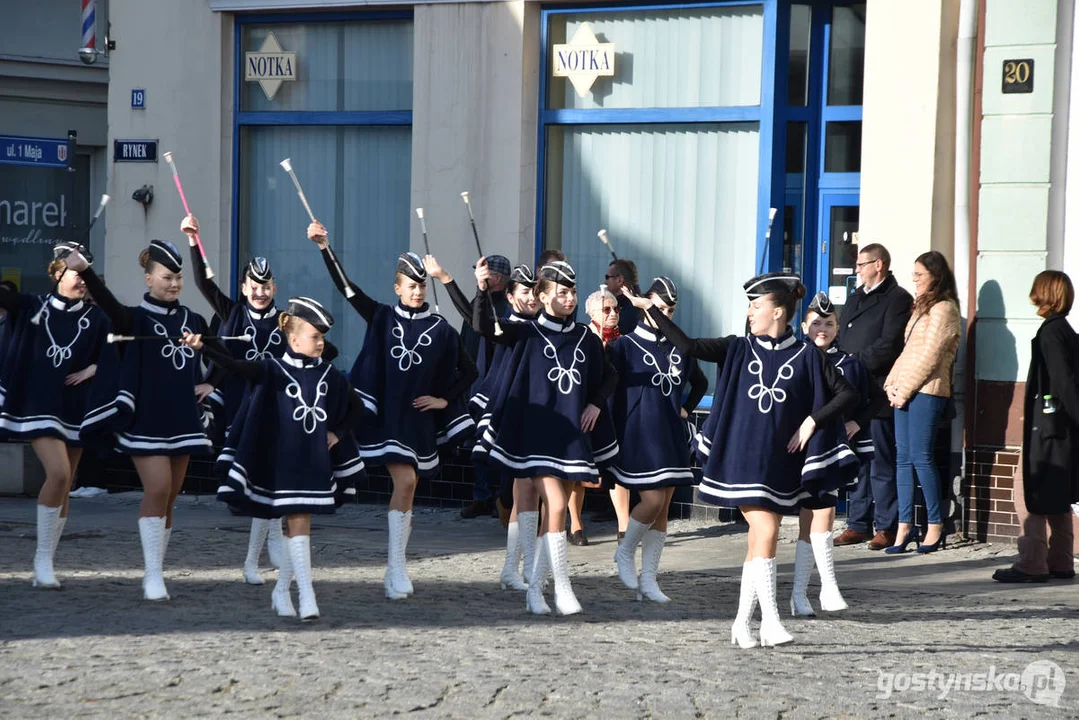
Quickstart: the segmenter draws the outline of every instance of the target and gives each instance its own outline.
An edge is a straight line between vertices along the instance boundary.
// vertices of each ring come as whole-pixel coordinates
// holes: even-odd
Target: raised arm
[[[507,346],[513,346],[530,332],[532,331],[528,323],[513,323],[507,322],[501,323],[502,334],[496,336],[493,309],[483,293],[477,293],[472,303],[472,327],[478,332],[492,342]]]
[[[423,262],[429,276],[442,282],[445,287],[455,308],[464,319],[466,324],[471,324],[472,316],[472,309],[471,304],[450,274],[441,266],[433,255],[424,255]]]
[[[120,303],[79,253],[74,252],[67,256],[66,262],[69,268],[79,273],[95,302],[111,320],[114,331],[120,334],[130,334],[133,328],[134,318],[131,309]]]
[[[687,414],[691,413],[695,410],[706,393],[708,388],[708,381],[703,371],[698,363],[693,363],[694,367],[689,379],[690,389],[687,397],[682,407]]]
[[[252,382],[259,382],[262,378],[264,367],[261,362],[253,361],[241,361],[234,358],[219,340],[209,340],[198,342],[189,342],[185,339],[185,344],[201,350],[206,357],[213,361],[216,366],[223,368],[229,372],[237,374]],[[187,336],[193,338],[197,338],[201,341],[201,336]]]
[[[321,251],[323,259],[332,280],[339,291],[347,297],[348,301],[367,322],[371,322],[378,308],[378,302],[368,296],[348,278],[328,242],[326,229],[319,222],[309,224],[308,237],[317,244]],[[352,298],[348,296],[347,288],[353,292]]]
[[[223,321],[227,319],[236,303],[221,291],[218,285],[211,279],[206,277],[206,264],[197,248],[195,237],[199,228],[197,218],[189,214],[182,222],[181,229],[189,238],[191,265],[193,269],[192,276],[197,287],[217,316]]]
[[[700,360],[722,364],[725,358],[730,345],[737,337],[732,336],[709,339],[694,339],[687,336],[680,328],[657,308],[653,307],[647,310],[649,315],[655,322],[661,333],[670,340],[672,344],[685,354]]]

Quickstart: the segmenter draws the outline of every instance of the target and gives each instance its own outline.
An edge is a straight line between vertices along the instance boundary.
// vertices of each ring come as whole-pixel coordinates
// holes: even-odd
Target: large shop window
[[[284,83],[270,101],[257,83],[242,83],[238,121],[238,273],[252,255],[267,256],[278,280],[280,307],[289,295],[308,294],[328,306],[337,322],[329,338],[341,349],[341,367],[349,367],[362,346],[366,324],[334,288],[317,248],[306,237],[307,215],[279,161],[289,156],[317,218],[328,227],[331,243],[351,279],[379,302],[396,302],[392,289],[396,256],[409,247],[412,78],[412,23],[409,18],[371,21],[243,25],[239,31],[244,51],[257,50],[271,30],[284,50],[298,54],[297,80]]]
[[[596,237],[596,228],[607,228],[619,256],[635,260],[645,288],[656,275],[670,275],[681,288],[676,321],[693,336],[708,336],[741,331],[745,299],[732,292],[754,274],[758,152],[759,141],[756,123],[584,126],[550,128],[548,139],[547,247],[561,247],[576,269],[584,298],[602,282],[611,257]]]
[[[760,179],[762,105],[771,100],[763,97],[765,14],[763,5],[718,5],[614,11],[546,11],[548,78],[541,103],[543,179],[540,240],[545,248],[562,248],[577,271],[583,299],[603,282],[610,256],[595,235],[605,227],[619,256],[636,262],[641,284],[646,287],[654,276],[670,275],[681,288],[677,320],[690,335],[711,337],[744,331],[745,301],[741,285],[755,273],[763,203]],[[584,22],[600,42],[615,44],[615,75],[597,77],[583,98],[565,78],[552,77],[553,45],[571,43]]]

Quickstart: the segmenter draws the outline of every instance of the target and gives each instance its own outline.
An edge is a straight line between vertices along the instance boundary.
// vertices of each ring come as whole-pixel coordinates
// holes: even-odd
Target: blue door
[[[841,192],[822,191],[818,224],[820,231],[818,273],[816,280],[817,289],[826,292],[834,305],[843,306],[847,297],[856,287],[856,265],[858,246],[859,195],[855,192]]]

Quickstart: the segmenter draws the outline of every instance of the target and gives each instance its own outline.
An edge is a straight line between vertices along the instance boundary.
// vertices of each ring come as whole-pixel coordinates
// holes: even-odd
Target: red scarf
[[[593,321],[592,320],[591,324],[601,337],[604,346],[620,337],[621,335],[617,325],[609,329],[603,328]]]

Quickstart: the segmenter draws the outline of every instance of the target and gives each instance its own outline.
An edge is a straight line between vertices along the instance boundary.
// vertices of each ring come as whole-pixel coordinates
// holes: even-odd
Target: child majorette
[[[609,472],[623,488],[640,491],[640,501],[630,514],[625,536],[614,553],[620,579],[630,589],[638,590],[638,597],[664,603],[671,601],[659,588],[656,577],[666,535],[668,510],[675,487],[696,483],[691,461],[688,417],[707,391],[707,380],[695,359],[681,352],[659,331],[650,315],[646,314],[634,330],[608,345],[607,352],[619,378],[618,386],[610,401],[611,414],[618,436],[620,454]],[[678,299],[677,287],[668,277],[654,279],[645,297],[660,313],[672,318]],[[635,555],[638,543],[642,548],[641,574],[638,580]]]
[[[419,256],[409,252],[398,257],[394,289],[400,301],[392,306],[379,303],[346,278],[328,244],[326,229],[319,223],[310,224],[307,236],[318,244],[335,285],[347,297],[346,286],[354,295],[347,299],[368,324],[363,347],[348,377],[368,408],[376,415],[372,421],[362,423],[357,433],[361,455],[370,464],[384,465],[392,478],[393,488],[388,515],[388,564],[384,582],[386,597],[398,601],[414,593],[406,568],[406,550],[411,528],[412,504],[419,476],[428,477],[438,472],[438,447],[463,441],[475,427],[461,399],[477,376],[474,362],[463,349],[460,336],[441,315],[433,313],[426,302],[427,273]]]
[[[253,257],[245,267],[241,290],[243,301],[235,301],[221,291],[215,282],[206,276],[206,263],[198,249],[195,237],[199,229],[197,218],[189,215],[182,221],[181,230],[188,235],[194,282],[218,318],[220,335],[231,337],[247,335],[251,341],[225,340],[225,346],[234,358],[252,361],[283,356],[288,346],[278,324],[278,310],[275,304],[277,286],[269,262],[263,257]],[[252,517],[248,549],[242,575],[248,584],[260,585],[265,582],[257,569],[263,545],[267,545],[272,566],[280,568],[282,560],[283,540],[280,518]],[[248,386],[247,380],[241,375],[226,375],[206,400],[214,409],[218,442],[222,441],[238,410]],[[331,363],[337,353],[328,340],[321,358]]]
[[[345,488],[354,484],[365,468],[351,433],[365,409],[344,375],[321,357],[325,347],[324,335],[333,326],[333,318],[317,301],[303,296],[289,299],[288,311],[277,314],[279,328],[286,338],[287,349],[282,356],[248,360],[234,359],[223,346],[203,345],[201,335],[185,335],[185,345],[203,351],[208,358],[251,383],[234,419],[216,469],[225,478],[218,498],[259,518],[286,519],[288,527],[288,554],[284,554],[270,607],[281,617],[297,616],[290,594],[291,579],[296,578],[300,602],[299,617],[306,621],[320,616],[312,584],[310,545],[311,514],[332,514],[345,495]]]
[[[0,306],[9,313],[9,322],[13,327],[0,371],[0,439],[29,441],[47,475],[37,502],[37,543],[33,568],[33,586],[47,588],[60,588],[53,569],[53,558],[67,518],[71,483],[83,451],[78,431],[88,407],[88,393],[109,328],[109,321],[100,309],[83,301],[87,287],[77,273],[68,269],[64,259],[75,249],[89,259],[90,253],[77,243],[61,242],[53,248],[54,258],[48,266],[48,276],[55,284],[51,291],[42,295],[18,294],[0,286]]]
[[[487,462],[521,477],[532,477],[547,508],[541,535],[543,546],[537,553],[526,596],[527,609],[536,614],[551,613],[543,598],[543,586],[549,570],[554,574],[556,610],[564,616],[582,611],[573,593],[567,568],[565,523],[568,485],[584,480],[596,481],[601,467],[609,464],[619,452],[611,417],[603,409],[619,378],[605,357],[601,340],[585,326],[572,320],[577,300],[575,271],[565,262],[553,261],[541,267],[535,293],[543,309],[533,323],[502,323],[502,334],[496,334],[490,302],[475,302],[473,325],[490,340],[510,347],[497,388],[489,397],[483,432],[472,456],[478,462]]]
[[[211,453],[211,443],[205,432],[199,403],[214,388],[200,381],[203,375],[200,354],[180,341],[184,333],[204,333],[206,326],[204,319],[178,301],[183,286],[182,257],[173,244],[156,239],[138,255],[148,290],[139,306],[125,307],[115,298],[77,251],[67,256],[68,267],[79,272],[93,298],[111,320],[114,333],[137,338],[123,344],[122,357],[113,345],[102,353],[91,393],[90,409],[82,424],[81,437],[114,443],[118,451],[131,457],[145,492],[139,511],[139,529],[145,565],[144,599],[169,600],[161,571],[172,527],[173,505],[180,492],[191,454]]]
[[[859,359],[832,346],[838,334],[837,315],[826,293],[820,292],[813,298],[802,323],[803,336],[824,352],[827,360],[859,394],[860,402],[845,422],[844,429],[848,442],[862,463],[870,462],[873,455],[873,446],[869,431],[870,422],[888,401],[884,392],[872,379]],[[848,607],[839,589],[834,570],[832,529],[835,516],[835,505],[826,503],[824,507],[802,506],[799,515],[799,539],[796,546],[794,577],[790,606],[793,616],[810,616],[815,614],[807,595],[808,585],[815,561],[821,580],[820,602],[822,610],[832,612],[844,610]]]
[[[691,340],[656,307],[647,311],[663,333],[684,353],[719,365],[712,409],[695,441],[704,476],[698,490],[701,498],[713,504],[739,508],[749,525],[747,557],[743,568],[739,608],[732,630],[732,642],[746,648],[758,645],[749,628],[757,598],[761,605],[760,645],[785,644],[793,639],[782,626],[776,602],[776,549],[781,515],[797,513],[802,506],[821,507],[834,503],[838,488],[852,481],[858,461],[844,440],[841,418],[859,403],[859,395],[812,344],[796,339],[790,327],[798,301],[806,292],[797,275],[770,273],[753,278],[743,286],[750,302],[747,313],[750,336]]]
[[[504,471],[501,485],[510,484],[511,501],[507,527],[507,544],[506,557],[500,576],[501,589],[525,590],[532,570],[539,519],[538,509],[539,493],[532,478],[515,478],[513,474]],[[503,370],[508,349],[502,345],[490,343],[493,350],[488,361],[487,352],[488,340],[481,336],[477,364],[482,374],[472,386],[469,407],[471,413],[478,421],[477,430],[481,431],[485,427],[483,419],[491,393],[495,391]],[[534,292],[536,280],[533,270],[528,265],[520,264],[511,269],[509,282],[505,291],[511,311],[501,322],[523,323],[532,321],[539,310]],[[424,262],[429,274],[444,283],[455,306],[471,327],[472,321],[472,302],[486,302],[485,293],[490,271],[482,257],[477,263],[475,270],[477,292],[474,300],[470,302],[451,277],[432,256],[425,256]],[[500,487],[500,495],[505,495],[506,487]],[[519,569],[523,559],[523,572]]]

